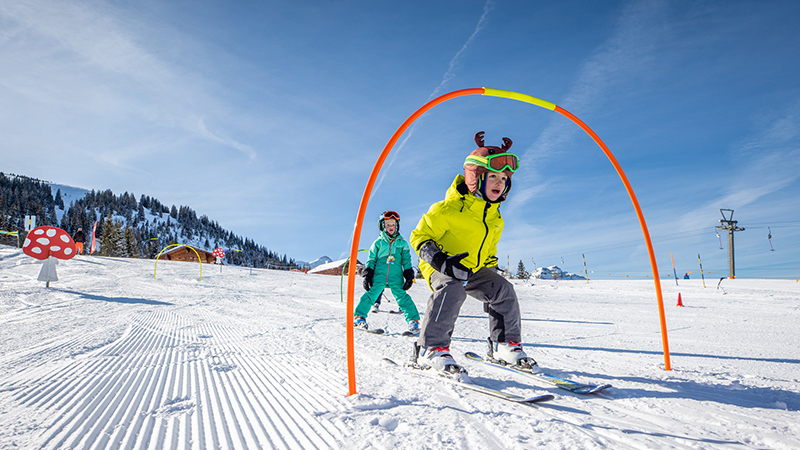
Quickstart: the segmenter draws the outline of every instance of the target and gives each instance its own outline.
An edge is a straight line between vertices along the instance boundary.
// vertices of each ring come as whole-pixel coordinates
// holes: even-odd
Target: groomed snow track
[[[2,385],[0,389],[13,392],[14,399],[24,406],[58,412],[58,418],[47,428],[41,448],[86,448],[159,449],[182,448],[190,441],[193,448],[258,448],[301,449],[336,448],[342,433],[334,424],[321,417],[319,413],[342,408],[323,395],[311,397],[306,394],[326,385],[331,391],[341,390],[341,385],[333,386],[324,374],[304,371],[283,356],[248,347],[246,337],[234,327],[211,323],[194,326],[175,314],[160,311],[137,314],[128,330],[116,341],[36,378],[22,378]]]

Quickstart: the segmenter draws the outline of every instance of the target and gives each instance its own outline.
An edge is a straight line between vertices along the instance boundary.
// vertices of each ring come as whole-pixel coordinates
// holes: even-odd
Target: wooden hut
[[[196,262],[198,254],[202,263],[211,264],[216,264],[216,257],[213,256],[211,252],[192,247],[182,246],[176,246],[162,254],[158,259],[161,260],[177,261]]]

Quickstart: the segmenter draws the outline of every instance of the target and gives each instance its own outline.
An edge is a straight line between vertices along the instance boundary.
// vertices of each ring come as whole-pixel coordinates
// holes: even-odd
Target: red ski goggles
[[[513,174],[519,167],[519,159],[514,153],[501,153],[499,154],[485,156],[473,155],[469,155],[464,162],[464,166],[469,165],[477,165],[495,172],[502,172],[509,169]]]
[[[400,219],[400,214],[395,211],[385,211],[383,214],[383,219],[394,219],[399,221]]]

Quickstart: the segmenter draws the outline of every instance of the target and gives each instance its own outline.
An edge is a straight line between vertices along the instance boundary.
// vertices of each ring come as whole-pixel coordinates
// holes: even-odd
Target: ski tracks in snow
[[[342,439],[342,425],[325,419],[325,413],[343,411],[341,380],[319,368],[316,372],[303,370],[286,355],[277,341],[269,349],[264,339],[250,339],[244,331],[218,317],[186,318],[166,308],[143,309],[131,315],[129,328],[113,342],[52,367],[45,374],[43,370],[23,370],[0,384],[0,392],[10,393],[15,402],[42,417],[40,441],[31,444],[41,448],[122,448],[126,449],[219,448],[259,448],[304,449],[338,448]]]

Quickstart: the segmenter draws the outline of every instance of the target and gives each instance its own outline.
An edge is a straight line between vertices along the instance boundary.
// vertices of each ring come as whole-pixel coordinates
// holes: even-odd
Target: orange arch
[[[470,88],[447,93],[428,102],[416,111],[398,128],[382,151],[370,175],[361,200],[355,225],[351,245],[350,260],[356,260],[363,221],[370,196],[379,173],[390,151],[407,128],[423,114],[437,105],[451,99],[468,95],[483,95],[506,98],[525,102],[560,113],[582,128],[600,147],[612,164],[623,182],[635,209],[643,233],[649,256],[654,279],[659,313],[666,370],[671,370],[663,299],[655,256],[651,240],[641,208],[630,184],[619,163],[599,136],[578,118],[569,112],[553,103],[520,93],[490,88]],[[347,364],[349,395],[356,394],[354,342],[354,328],[348,325],[346,334],[347,344]],[[349,325],[354,313],[355,265],[351,264],[348,271],[346,320]]]

